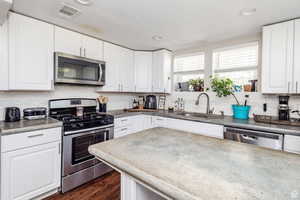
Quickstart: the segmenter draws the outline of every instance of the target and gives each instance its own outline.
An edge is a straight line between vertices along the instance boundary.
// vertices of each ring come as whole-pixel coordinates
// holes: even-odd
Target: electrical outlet
[[[266,112],[267,112],[267,103],[264,103],[263,106],[263,111]]]
[[[5,118],[5,108],[4,107],[0,107],[0,121],[4,120]]]

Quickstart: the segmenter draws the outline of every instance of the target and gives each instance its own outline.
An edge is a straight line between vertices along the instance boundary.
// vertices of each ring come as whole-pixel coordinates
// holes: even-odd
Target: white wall
[[[101,95],[109,97],[108,109],[111,110],[128,108],[131,104],[133,96],[129,94],[114,94],[100,93],[96,93],[96,87],[80,86],[74,86],[63,85],[59,86],[55,86],[55,91],[49,92],[0,92],[0,120],[4,119],[4,107],[16,106],[22,108],[20,109],[31,107],[37,107],[41,106],[44,107],[48,107],[48,100],[58,98],[75,98],[79,97],[86,98],[95,98]]]
[[[209,76],[212,75],[212,53],[214,49],[220,49],[218,48],[228,47],[250,42],[259,41],[260,46],[260,50],[259,55],[261,55],[261,44],[262,38],[261,34],[250,35],[234,38],[229,40],[203,44],[187,49],[178,50],[174,52],[174,55],[181,55],[199,52],[205,52],[205,86],[209,88]],[[254,93],[235,93],[241,103],[243,103],[245,99],[245,94],[249,94],[248,104],[252,106],[250,117],[254,113],[258,114],[277,115],[278,109],[278,95],[264,95],[258,92]],[[174,102],[178,97],[185,99],[185,105],[186,111],[195,112],[206,112],[206,99],[203,97],[201,97],[200,105],[196,107],[195,102],[200,92],[173,92],[167,99],[167,105],[174,106]],[[211,108],[215,107],[215,113],[219,114],[221,110],[224,111],[226,115],[232,115],[231,105],[236,102],[232,96],[224,98],[217,97],[215,93],[209,92],[211,103]],[[300,109],[300,96],[292,96],[289,103],[292,110],[296,109]],[[258,73],[258,79],[260,80],[261,77],[261,56],[259,56]],[[263,104],[267,102],[268,108],[266,113],[263,112]],[[260,92],[260,82],[258,80],[258,89]],[[295,113],[291,116],[299,118]]]
[[[213,74],[212,65],[213,50],[215,49],[219,49],[221,48],[234,46],[242,44],[249,43],[257,41],[259,42],[260,49],[259,50],[259,55],[261,55],[261,51],[262,33],[257,33],[259,34],[241,36],[241,37],[234,38],[227,40],[202,44],[198,46],[195,46],[191,48],[178,50],[174,52],[174,56],[188,54],[190,54],[198,52],[204,52],[205,54],[205,87],[209,87],[209,77]],[[260,79],[261,73],[261,56],[259,56],[258,71],[258,79]],[[258,87],[260,90],[260,82],[258,82]]]

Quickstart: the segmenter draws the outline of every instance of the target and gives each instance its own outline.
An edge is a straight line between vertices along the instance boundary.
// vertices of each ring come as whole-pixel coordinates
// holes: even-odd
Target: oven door
[[[57,52],[55,54],[55,83],[62,83],[77,84],[92,85],[96,85],[103,86],[105,83],[105,62],[85,58],[66,54]]]
[[[112,128],[107,128],[103,129],[99,129],[90,131],[86,131],[78,133],[71,135],[64,135],[63,140],[63,176],[66,176],[87,168],[99,163],[99,162],[93,155],[89,154],[88,149],[90,145],[106,141],[110,138]]]

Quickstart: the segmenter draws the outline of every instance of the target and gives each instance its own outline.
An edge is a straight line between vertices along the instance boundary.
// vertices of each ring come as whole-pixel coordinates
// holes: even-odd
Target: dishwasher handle
[[[244,135],[246,134],[242,134],[240,135],[243,139],[247,140],[254,141],[258,140],[258,138],[254,136]]]
[[[225,132],[236,133],[247,137],[252,136],[253,138],[251,139],[254,139],[258,137],[262,137],[267,138],[280,140],[283,136],[283,134],[276,134],[267,132],[251,130],[247,129],[234,128],[230,127],[225,127]]]

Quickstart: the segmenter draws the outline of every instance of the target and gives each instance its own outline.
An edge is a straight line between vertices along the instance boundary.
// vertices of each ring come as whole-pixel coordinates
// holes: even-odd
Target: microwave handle
[[[103,72],[102,68],[102,64],[99,64],[99,77],[98,82],[100,82],[102,78]]]

